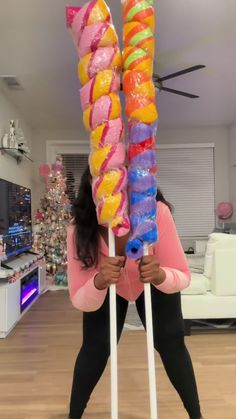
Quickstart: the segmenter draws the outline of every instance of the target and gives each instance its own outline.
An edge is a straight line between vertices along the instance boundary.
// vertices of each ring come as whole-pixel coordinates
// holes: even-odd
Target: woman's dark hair
[[[89,168],[89,165],[82,175],[77,198],[75,200],[72,207],[73,224],[75,225],[75,241],[77,256],[84,265],[84,268],[89,268],[97,265],[98,261],[99,237],[99,225],[97,220],[96,209],[95,205],[93,201],[91,183],[92,179]],[[171,212],[173,211],[172,205],[167,201],[165,199],[160,189],[158,187],[156,198],[157,201],[161,201],[167,205]]]

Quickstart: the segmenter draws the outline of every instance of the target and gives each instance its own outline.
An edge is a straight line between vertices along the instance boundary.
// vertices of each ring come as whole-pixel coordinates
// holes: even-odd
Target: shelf
[[[32,162],[34,161],[25,153],[25,152],[15,148],[10,148],[0,147],[0,150],[3,155],[5,153],[15,158],[16,159],[18,164],[24,159],[22,158],[24,158]]]

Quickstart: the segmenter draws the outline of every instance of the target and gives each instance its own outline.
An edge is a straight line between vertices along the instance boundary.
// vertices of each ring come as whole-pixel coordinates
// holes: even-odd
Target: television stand
[[[10,276],[14,274],[14,272],[11,268],[6,265],[5,266],[2,262],[0,268],[0,280],[4,280],[5,278],[5,280]]]
[[[40,255],[26,253],[5,262],[3,268],[7,273],[11,270],[15,273],[15,277],[14,281],[4,278],[0,279],[0,338],[5,338],[10,332],[25,313],[45,290],[46,286],[46,266]]]

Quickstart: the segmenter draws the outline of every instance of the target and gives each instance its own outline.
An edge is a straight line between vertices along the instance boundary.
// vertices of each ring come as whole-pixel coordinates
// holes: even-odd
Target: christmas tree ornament
[[[39,168],[39,172],[40,176],[45,177],[49,176],[50,172],[50,168],[48,164],[41,164]]]

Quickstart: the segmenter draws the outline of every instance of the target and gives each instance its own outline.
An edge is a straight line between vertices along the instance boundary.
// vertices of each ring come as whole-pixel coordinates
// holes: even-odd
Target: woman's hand
[[[124,265],[125,261],[125,257],[123,256],[118,256],[116,257],[106,257],[101,264],[99,273],[95,276],[94,280],[94,284],[97,289],[102,290],[107,288],[112,284],[117,284],[118,281],[120,277],[121,269]]]
[[[164,282],[166,275],[163,269],[160,268],[160,265],[155,255],[151,255],[147,256],[144,256],[139,262],[140,281],[144,283],[152,283],[152,284],[157,286]]]

